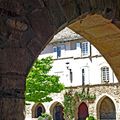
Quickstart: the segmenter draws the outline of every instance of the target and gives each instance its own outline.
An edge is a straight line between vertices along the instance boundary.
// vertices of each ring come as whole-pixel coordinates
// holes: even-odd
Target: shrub
[[[90,116],[85,119],[87,120],[97,120],[92,116]]]
[[[50,115],[46,113],[42,113],[42,114],[39,118],[38,116],[38,120],[52,120],[52,117]]]

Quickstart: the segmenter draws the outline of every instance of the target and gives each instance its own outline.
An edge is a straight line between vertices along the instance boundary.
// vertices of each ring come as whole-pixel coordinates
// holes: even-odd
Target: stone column
[[[7,74],[1,74],[0,77],[0,120],[24,120],[25,116],[23,115],[25,114],[24,107],[24,102],[25,96],[24,98],[25,84],[25,77],[23,76],[11,73]]]
[[[22,48],[3,48],[5,49],[0,49],[0,120],[24,120],[25,118],[25,108],[24,110],[25,102],[25,95],[24,97],[25,89],[25,81],[28,71],[32,64],[33,60],[31,56],[26,49]]]

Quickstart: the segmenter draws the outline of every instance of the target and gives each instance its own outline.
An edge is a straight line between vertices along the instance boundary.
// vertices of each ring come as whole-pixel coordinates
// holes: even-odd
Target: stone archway
[[[28,73],[34,61],[38,56],[42,50],[52,38],[55,34],[66,26],[69,26],[71,29],[87,38],[101,53],[106,59],[109,63],[113,69],[119,81],[120,78],[120,46],[119,48],[120,42],[120,29],[119,31],[120,23],[120,0],[86,0],[0,0],[0,99],[0,106],[1,120],[24,120],[24,108],[25,102],[24,104],[25,96],[24,98],[25,84],[25,80]]]
[[[42,113],[45,113],[45,109],[43,105],[38,103],[39,104],[34,104],[32,108],[32,118],[39,118],[37,117],[41,116]]]
[[[79,105],[78,110],[78,120],[86,120],[86,116],[87,118],[89,114],[88,112],[88,108],[86,104],[86,103],[83,102]]]
[[[64,116],[63,111],[64,108],[63,107],[59,102],[56,102],[52,104],[50,110],[51,115],[53,116],[53,120],[64,120]]]
[[[97,108],[97,116],[99,120],[108,120],[108,119],[112,120],[116,120],[116,110],[115,106],[113,102],[109,97],[105,96],[102,98],[101,99],[98,103]]]

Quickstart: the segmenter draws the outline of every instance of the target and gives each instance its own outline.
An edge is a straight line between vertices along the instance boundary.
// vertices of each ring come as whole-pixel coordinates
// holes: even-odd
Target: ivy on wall
[[[64,114],[65,120],[72,120],[75,116],[76,107],[78,102],[83,101],[88,101],[89,103],[93,103],[96,98],[96,95],[95,94],[91,94],[88,92],[83,91],[85,92],[74,92],[71,88],[69,91],[64,94],[64,102],[63,100],[64,108]]]
[[[96,98],[96,95],[94,94],[87,93],[83,92],[85,93],[80,92],[82,93],[75,92],[74,96],[77,96],[78,97],[80,101],[88,100],[89,101],[93,100],[93,102]]]
[[[74,105],[75,107],[75,101],[74,96],[72,92],[73,91],[69,91],[65,93],[64,96],[64,103],[63,101],[64,107],[64,114],[65,120],[72,120],[74,117],[75,109]]]

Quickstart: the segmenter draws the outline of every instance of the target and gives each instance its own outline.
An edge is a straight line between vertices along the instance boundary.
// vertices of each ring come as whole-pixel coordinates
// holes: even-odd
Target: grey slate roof
[[[68,41],[82,38],[82,36],[81,36],[78,34],[77,34],[73,31],[67,27],[66,28],[62,30],[53,37],[55,38],[52,39],[50,43],[59,42],[57,41],[61,42],[64,41]]]

